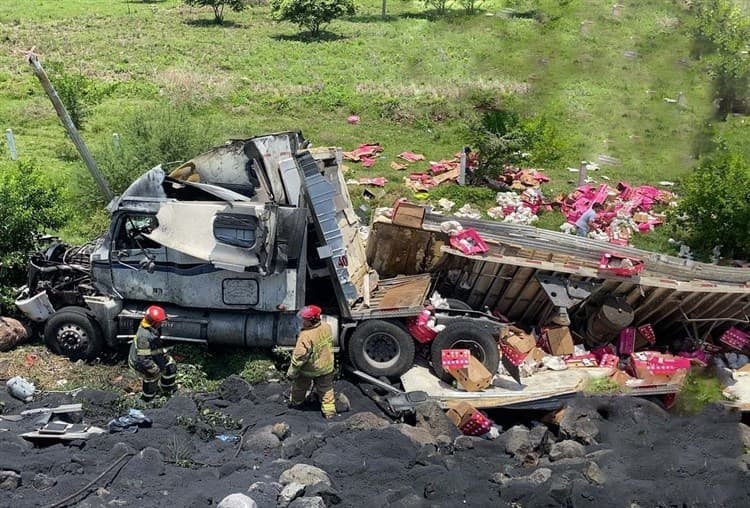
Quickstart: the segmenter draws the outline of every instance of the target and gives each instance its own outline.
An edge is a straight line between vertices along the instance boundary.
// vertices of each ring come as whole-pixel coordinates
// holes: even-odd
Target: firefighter
[[[302,320],[302,329],[296,343],[287,375],[292,381],[290,403],[292,407],[299,406],[304,402],[311,384],[321,402],[321,410],[326,420],[336,416],[335,398],[333,389],[334,367],[333,336],[330,324],[321,322],[321,309],[313,304],[303,308],[299,314]]]
[[[162,307],[151,305],[145,312],[137,332],[131,344],[128,361],[129,365],[138,375],[142,379],[143,385],[142,397],[144,401],[151,401],[157,394],[159,387],[166,394],[170,394],[175,388],[177,366],[175,361],[168,353],[168,349],[161,347],[161,326],[167,319],[166,313]]]

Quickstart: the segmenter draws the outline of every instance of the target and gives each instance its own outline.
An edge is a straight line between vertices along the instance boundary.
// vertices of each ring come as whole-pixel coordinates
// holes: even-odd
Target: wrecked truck
[[[344,351],[354,368],[372,376],[398,377],[413,365],[417,348],[422,348],[441,374],[440,355],[443,348],[466,347],[493,373],[498,369],[498,350],[493,335],[503,325],[491,315],[474,311],[458,300],[435,312],[437,336],[424,346],[409,334],[409,320],[420,314],[434,289],[433,277],[428,273],[382,279],[368,266],[358,218],[354,211],[342,171],[341,150],[331,148],[313,149],[299,132],[283,132],[229,142],[189,161],[167,174],[159,165],[141,176],[107,206],[112,218],[107,231],[89,244],[73,247],[57,241],[30,256],[27,287],[16,303],[28,318],[43,326],[44,340],[53,351],[73,359],[91,359],[133,337],[146,306],[156,303],[164,307],[170,317],[163,330],[164,339],[208,345],[293,348],[299,328],[296,312],[308,302],[324,308],[324,319],[332,325],[336,347]]]

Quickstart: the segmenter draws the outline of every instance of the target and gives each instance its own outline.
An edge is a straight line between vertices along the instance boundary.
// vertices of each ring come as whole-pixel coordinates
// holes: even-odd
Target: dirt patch
[[[140,382],[123,361],[115,361],[88,363],[81,361],[73,362],[63,357],[53,354],[45,346],[36,344],[22,346],[7,352],[0,353],[0,379],[8,379],[15,376],[22,376],[33,382],[38,390],[47,391],[65,391],[84,386],[92,388],[126,391],[140,390]]]

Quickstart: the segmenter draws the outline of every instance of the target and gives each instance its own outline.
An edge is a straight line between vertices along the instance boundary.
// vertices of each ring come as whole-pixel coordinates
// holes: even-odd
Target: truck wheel
[[[446,329],[439,333],[432,342],[430,354],[433,369],[438,377],[447,382],[452,381],[452,376],[442,368],[442,349],[469,349],[472,355],[482,362],[491,373],[495,373],[499,365],[499,355],[497,342],[489,331],[481,326],[470,321],[462,320],[448,324]]]
[[[375,376],[397,377],[406,372],[413,365],[415,354],[415,346],[414,341],[408,332],[396,323],[383,320],[370,320],[359,324],[354,331],[348,345],[350,359],[356,368],[370,375]]]
[[[56,312],[47,322],[44,331],[45,342],[52,351],[73,360],[91,360],[97,357],[103,348],[103,337],[99,326],[88,314],[85,310],[79,307],[66,307]]]
[[[448,305],[451,310],[473,310],[467,303],[461,300],[453,298],[447,298]]]

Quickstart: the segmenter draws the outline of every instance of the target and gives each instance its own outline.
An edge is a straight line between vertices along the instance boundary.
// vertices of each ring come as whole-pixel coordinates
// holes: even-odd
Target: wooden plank
[[[505,291],[512,281],[515,274],[520,268],[513,265],[501,265],[502,267],[491,291],[485,296],[482,302],[482,309],[486,306],[492,309],[497,309]]]
[[[382,296],[379,295],[377,307],[381,309],[404,308],[421,306],[424,302],[425,296],[431,281],[431,275],[425,274],[421,277],[417,277],[402,281],[397,281],[389,287],[386,287]]]
[[[546,295],[535,276],[537,272],[536,269],[530,273],[528,278],[524,284],[522,290],[518,292],[517,296],[509,310],[508,316],[514,316],[514,319],[520,320],[536,294],[542,293],[546,296]]]

